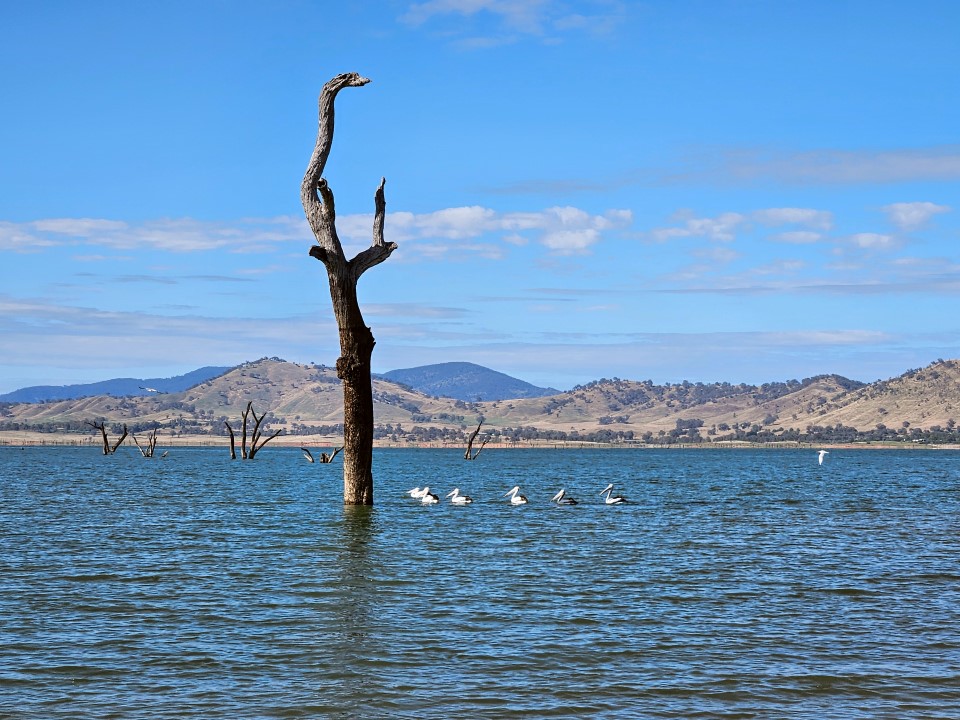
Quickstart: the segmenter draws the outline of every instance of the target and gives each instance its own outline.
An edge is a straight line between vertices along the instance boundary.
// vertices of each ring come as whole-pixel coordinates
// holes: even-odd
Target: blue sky
[[[400,248],[360,280],[361,306],[376,338],[375,371],[467,360],[558,390],[603,377],[760,383],[834,373],[869,382],[960,354],[960,103],[956,93],[960,53],[960,5],[953,2],[854,2],[447,0],[367,2],[40,2],[0,6],[0,92],[5,109],[0,115],[0,393],[28,385],[85,382],[121,376],[156,377],[270,356],[333,365],[339,352],[323,265],[306,254],[313,240],[300,207],[299,187],[316,135],[316,100],[323,83],[338,72],[358,71],[373,82],[338,95],[335,143],[325,174],[336,196],[339,233],[350,256],[370,244],[374,191],[386,177],[386,237]]]

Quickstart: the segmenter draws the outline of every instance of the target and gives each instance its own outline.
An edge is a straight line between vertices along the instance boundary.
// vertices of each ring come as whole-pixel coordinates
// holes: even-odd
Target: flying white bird
[[[606,493],[605,504],[623,504],[627,502],[626,498],[619,495],[612,495],[613,485],[612,483],[606,486],[603,491],[600,492],[600,496]]]
[[[818,465],[822,465],[824,461],[825,455],[829,454],[829,451],[824,450],[820,450],[818,454]]]
[[[446,497],[451,498],[451,503],[463,505],[468,504],[473,502],[472,498],[468,496],[459,494],[459,488],[454,488],[451,492],[446,495]]]
[[[519,486],[514,486],[511,490],[505,493],[504,497],[511,496],[511,504],[525,504],[528,502],[526,497],[519,493]]]

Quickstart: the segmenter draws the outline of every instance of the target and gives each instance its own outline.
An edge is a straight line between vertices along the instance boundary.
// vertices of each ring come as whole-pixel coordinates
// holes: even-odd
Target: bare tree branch
[[[464,459],[469,460],[473,460],[478,456],[489,440],[488,436],[483,438],[480,448],[474,453],[472,451],[473,445],[476,438],[480,431],[483,420],[481,419],[476,429],[471,434],[468,439],[467,447],[465,452]]]

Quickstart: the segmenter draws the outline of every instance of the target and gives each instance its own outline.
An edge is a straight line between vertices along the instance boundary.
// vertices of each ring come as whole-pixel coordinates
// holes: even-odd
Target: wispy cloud
[[[278,243],[295,241],[312,242],[312,237],[304,219],[285,217],[264,219],[245,219],[229,222],[201,221],[189,218],[151,220],[141,223],[132,223],[107,219],[75,218],[44,219],[22,223],[0,223],[0,251],[26,252],[54,246],[73,245],[95,246],[117,250],[160,250],[182,253],[222,249],[235,252],[251,252],[274,247]]]
[[[960,146],[936,146],[927,148],[880,150],[816,150],[790,153],[784,152],[767,152],[750,149],[724,152],[718,164],[714,159],[707,161],[707,166],[691,172],[691,176],[707,175],[742,181],[772,180],[790,184],[866,184],[923,181],[943,181],[960,179]],[[683,179],[686,175],[678,174],[675,179]]]
[[[878,233],[864,232],[855,234],[849,237],[852,244],[861,249],[874,250],[879,250],[888,249],[894,246],[896,241],[893,236]]]
[[[522,245],[532,238],[554,254],[564,255],[585,253],[602,238],[604,232],[625,228],[633,221],[632,211],[619,209],[610,210],[602,214],[592,214],[575,207],[550,207],[541,211],[504,213],[480,206],[456,207],[420,214],[396,212],[387,217],[387,233],[391,240],[401,243],[408,241],[451,241],[444,244],[433,244],[414,250],[436,254],[449,251],[464,252],[462,241],[493,234],[511,245]],[[364,242],[369,238],[372,215],[354,215],[338,219],[338,229],[342,238],[356,242]]]
[[[935,215],[948,212],[952,209],[948,206],[940,205],[930,202],[901,202],[884,206],[881,210],[886,213],[890,221],[901,230],[907,231],[916,229],[922,226]]]
[[[730,242],[735,240],[738,231],[745,229],[754,224],[770,226],[794,225],[815,230],[829,230],[833,224],[833,215],[829,211],[801,208],[768,208],[745,213],[735,212],[726,212],[714,217],[697,217],[687,212],[680,212],[677,217],[684,222],[679,226],[653,229],[649,234],[656,242],[662,242],[677,238],[701,237],[720,242]],[[808,230],[808,235],[803,236],[803,242],[813,242]],[[792,240],[787,237],[786,242],[801,242],[800,238],[794,236]]]
[[[63,218],[0,224],[0,252],[37,252],[54,246],[80,246],[123,251],[146,250],[186,253],[219,250],[237,253],[272,252],[284,245],[304,247],[314,242],[306,222],[302,218],[282,216],[274,218],[256,218],[222,222],[200,221],[188,218],[153,220],[138,224],[101,219]],[[601,239],[604,232],[627,227],[632,221],[632,211],[615,209],[596,215],[571,206],[550,207],[540,211],[503,213],[480,205],[442,209],[428,213],[393,212],[387,215],[386,232],[389,239],[399,243],[416,242],[415,254],[435,256],[453,251],[495,259],[504,256],[497,242],[519,245],[535,240],[553,254],[582,254]],[[342,215],[337,221],[339,234],[345,243],[362,248],[370,243],[373,215]],[[81,253],[87,255],[106,256],[102,253]]]
[[[567,33],[602,35],[612,32],[625,15],[625,6],[617,0],[606,0],[582,3],[574,11],[568,3],[555,0],[427,0],[411,4],[400,17],[400,22],[415,27],[431,26],[449,20],[446,30],[459,46],[468,49],[480,49],[515,42],[524,37],[535,37],[545,42],[556,42]]]

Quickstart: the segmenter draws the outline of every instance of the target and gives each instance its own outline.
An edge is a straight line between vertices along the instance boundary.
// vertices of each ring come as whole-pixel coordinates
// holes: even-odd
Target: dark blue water
[[[226,449],[173,449],[167,458],[144,459],[133,449],[106,458],[93,449],[0,449],[0,718],[950,718],[960,718],[960,454],[934,451],[833,451],[821,468],[812,450],[628,451],[487,450],[472,464],[457,449],[377,451],[375,508],[343,508],[341,467],[305,463],[297,449],[267,447],[254,461],[229,461]],[[425,483],[444,494],[456,486],[476,500],[471,506],[422,506],[403,491]],[[597,494],[610,481],[633,502],[606,507]],[[562,487],[581,502],[575,507],[552,506],[548,498]],[[502,494],[518,483],[531,503],[512,508]]]

